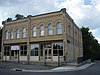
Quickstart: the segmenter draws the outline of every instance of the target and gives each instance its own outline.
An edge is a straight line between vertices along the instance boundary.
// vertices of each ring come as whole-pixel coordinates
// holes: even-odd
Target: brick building
[[[39,61],[43,62],[45,61],[49,62],[58,61],[58,56],[60,56],[61,60],[59,61],[72,61],[77,60],[78,57],[82,57],[83,56],[82,41],[82,34],[80,30],[74,22],[72,18],[68,15],[65,8],[64,8],[59,11],[58,11],[47,13],[42,14],[33,16],[29,16],[23,19],[10,21],[11,22],[6,22],[3,24],[2,41],[2,59],[8,61],[28,61],[28,62],[33,61]]]

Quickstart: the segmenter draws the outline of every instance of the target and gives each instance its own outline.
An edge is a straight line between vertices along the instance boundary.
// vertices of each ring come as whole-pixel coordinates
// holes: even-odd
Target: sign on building
[[[19,46],[11,46],[11,50],[19,50]]]

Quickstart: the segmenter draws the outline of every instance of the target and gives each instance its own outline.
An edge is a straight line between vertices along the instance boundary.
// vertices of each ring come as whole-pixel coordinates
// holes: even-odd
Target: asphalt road
[[[39,73],[34,72],[32,73],[20,72],[16,71],[18,72],[14,71],[13,71],[2,69],[0,69],[0,75],[100,75],[100,62],[98,63],[97,63],[94,65],[84,70],[74,71],[67,72],[69,71],[65,72],[56,72],[52,73],[54,72],[49,73],[51,72],[47,73],[48,72],[43,73],[37,72]]]

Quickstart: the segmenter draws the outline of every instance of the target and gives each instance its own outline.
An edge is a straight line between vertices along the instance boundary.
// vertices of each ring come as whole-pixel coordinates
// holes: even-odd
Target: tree
[[[2,37],[2,30],[0,26],[0,51],[1,53],[1,49]]]
[[[13,21],[12,20],[12,18],[7,18],[7,22]]]
[[[25,18],[23,15],[17,14],[15,16],[16,20],[22,19]]]
[[[88,59],[89,58],[93,59],[93,60],[99,57],[100,55],[100,53],[98,57],[97,52],[98,51],[100,51],[100,46],[98,42],[92,34],[93,33],[88,31],[91,30],[87,27],[88,28],[83,27],[81,28],[82,34],[83,38],[82,36],[83,40],[83,54],[84,58]]]
[[[2,21],[2,25],[6,24],[5,23],[5,21]]]

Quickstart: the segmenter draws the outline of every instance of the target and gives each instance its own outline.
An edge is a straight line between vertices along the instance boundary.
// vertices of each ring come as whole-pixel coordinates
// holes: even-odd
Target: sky
[[[100,44],[100,22],[99,24],[100,20],[100,0],[0,0],[0,26],[2,26],[2,21],[6,20],[9,17],[13,18],[14,19],[15,19],[15,15],[17,14],[21,14],[25,16],[30,15],[36,15],[49,12],[58,11],[62,8],[66,8],[66,11],[72,18],[77,25],[78,26],[81,28],[82,26],[87,27],[91,28],[90,29],[90,33],[91,31],[93,35],[98,41]]]

